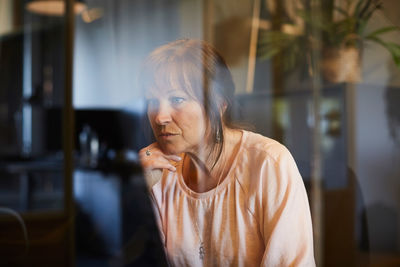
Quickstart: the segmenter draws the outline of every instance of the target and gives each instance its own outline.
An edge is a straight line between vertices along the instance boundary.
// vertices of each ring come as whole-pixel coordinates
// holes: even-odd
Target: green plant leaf
[[[281,52],[281,49],[277,48],[272,48],[266,49],[266,48],[259,51],[259,58],[264,60],[273,58],[273,57]]]
[[[358,18],[360,14],[362,6],[365,1],[366,0],[359,0],[356,5],[355,12],[354,11],[355,17],[357,17]]]
[[[334,9],[338,11],[340,13],[346,17],[349,17],[349,13],[345,10],[342,8],[338,6],[334,6]]]
[[[329,32],[330,30],[331,23],[321,14],[320,13],[314,14],[312,16],[311,12],[310,12],[303,10],[299,10],[298,13],[299,16],[303,19],[305,23],[311,27],[315,27],[317,29],[322,31]]]
[[[358,15],[360,19],[365,19],[364,15],[365,15],[372,3],[372,0],[366,0],[361,2],[364,2],[364,4],[362,8],[361,7]]]
[[[295,37],[279,31],[268,31],[264,32],[261,32],[260,37],[259,43],[258,56],[262,59],[269,59],[282,52],[285,51],[290,44],[294,39],[295,41]]]
[[[361,19],[358,22],[358,27],[356,28],[356,32],[361,36],[365,35],[364,34],[365,29],[368,22],[367,20]]]
[[[362,16],[362,20],[363,19],[368,21],[376,10],[378,8],[374,8],[370,10],[363,14],[365,15]]]
[[[271,59],[279,55],[279,63],[285,72],[289,72],[293,70],[301,59],[303,54],[305,53],[305,49],[306,35],[293,35],[289,34],[279,31],[261,31],[259,39],[257,52],[257,56],[259,59],[266,60]]]
[[[394,31],[400,31],[400,28],[396,26],[387,26],[389,27],[384,27],[374,31],[374,32],[371,33],[366,36],[366,38],[375,37],[382,34]]]
[[[367,39],[375,42],[381,45],[387,49],[391,55],[393,60],[398,68],[400,68],[400,45],[396,43],[389,42],[385,42],[381,39],[375,36],[371,37],[368,37]]]

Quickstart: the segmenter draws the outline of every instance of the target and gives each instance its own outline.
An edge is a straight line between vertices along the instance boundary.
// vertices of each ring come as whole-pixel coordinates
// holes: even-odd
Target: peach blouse
[[[150,189],[162,238],[170,265],[177,266],[314,266],[312,225],[308,201],[303,182],[296,165],[290,153],[284,146],[273,140],[251,132],[243,131],[240,147],[226,177],[217,188],[204,193],[193,192],[185,183],[182,174],[182,161],[178,163],[176,173],[164,170],[162,178]],[[200,253],[200,245],[203,241],[202,253]],[[201,260],[200,255],[205,256]]]

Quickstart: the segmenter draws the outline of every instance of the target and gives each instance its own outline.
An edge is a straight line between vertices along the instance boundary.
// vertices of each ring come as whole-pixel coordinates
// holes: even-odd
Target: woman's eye
[[[183,103],[185,99],[181,97],[172,97],[171,96],[170,101],[173,105],[177,105]]]

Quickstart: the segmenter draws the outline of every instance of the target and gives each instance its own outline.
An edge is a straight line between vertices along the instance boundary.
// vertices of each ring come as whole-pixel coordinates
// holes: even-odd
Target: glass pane
[[[147,1],[97,0],[76,1],[73,66],[74,150],[75,169],[73,174],[75,215],[75,241],[64,225],[72,225],[72,218],[61,218],[67,203],[64,158],[62,147],[62,115],[66,85],[65,36],[65,15],[56,8],[58,15],[38,14],[32,0],[1,0],[0,5],[0,219],[2,231],[0,247],[14,260],[20,258],[26,246],[22,229],[17,222],[18,213],[28,225],[33,248],[24,259],[34,265],[42,265],[44,260],[36,246],[46,234],[63,233],[48,260],[60,264],[74,263],[78,266],[139,265],[162,265],[176,244],[184,248],[175,252],[180,256],[207,257],[217,252],[202,244],[198,248],[190,242],[183,246],[171,234],[165,242],[164,227],[174,219],[156,212],[158,208],[167,202],[167,197],[154,204],[154,195],[148,193],[139,157],[140,150],[158,140],[152,133],[150,123],[154,121],[148,113],[145,89],[140,82],[146,56],[156,48],[181,38],[204,40],[217,49],[229,67],[235,86],[232,104],[233,122],[239,127],[276,140],[288,148],[296,163],[306,189],[313,225],[314,256],[318,266],[400,266],[400,169],[399,165],[400,93],[400,35],[399,2],[395,0],[268,0],[264,1],[190,0]],[[193,219],[190,223],[176,224],[187,232],[180,237],[196,239],[199,233],[187,229],[205,228],[204,219]],[[236,260],[241,254],[234,252],[232,243],[226,242],[225,257]],[[269,245],[270,240],[255,233],[252,244],[259,240]],[[221,236],[231,221],[221,222]],[[197,103],[206,111],[208,105],[198,99]],[[243,228],[234,228],[233,233],[244,233]],[[190,182],[184,185],[198,193]],[[210,234],[210,243],[219,241]],[[159,100],[165,96],[160,93],[154,96]],[[183,192],[176,202],[183,203]],[[157,218],[161,218],[162,225],[157,225]],[[73,249],[77,259],[70,257]]]
[[[89,205],[88,195],[95,199],[96,188],[112,191],[111,200],[119,196],[126,199],[121,190],[122,181],[117,176],[111,179],[105,170],[117,160],[138,164],[138,151],[155,140],[148,125],[142,88],[136,83],[146,55],[159,46],[181,38],[206,40],[219,51],[229,66],[235,84],[234,121],[248,129],[279,141],[288,148],[295,160],[306,188],[313,220],[315,257],[318,266],[390,266],[400,262],[399,186],[398,107],[399,97],[399,20],[395,10],[399,7],[398,1],[335,0],[245,1],[201,0],[160,2],[156,1],[93,1],[87,1],[88,8],[76,21],[74,75],[74,106],[77,112],[77,148],[80,164],[75,175],[75,196],[81,208],[93,219],[106,214]],[[115,256],[126,242],[118,236],[125,233],[126,229],[116,227],[114,237],[100,231],[98,235],[106,240],[114,240],[96,255],[104,258],[105,251]],[[129,208],[110,200],[120,212],[121,217]],[[89,135],[99,149],[89,150],[86,142]],[[87,181],[92,181],[94,186],[87,186]],[[102,229],[101,223],[93,223]],[[131,173],[130,182],[135,181]]]
[[[76,162],[74,176],[74,193],[76,212],[76,266],[106,265],[110,262],[118,266],[158,266],[166,263],[158,229],[139,161],[138,151],[152,138],[142,130],[149,125],[145,122],[143,94],[137,85],[137,78],[144,57],[157,46],[179,36],[178,1],[159,2],[155,1],[94,1],[85,1],[87,9],[75,19],[74,73],[73,78],[74,87],[73,102],[75,112],[76,148]]]
[[[45,15],[29,9],[31,1],[19,0],[0,0],[0,229],[0,247],[2,263],[9,266],[57,265],[68,264],[68,241],[70,236],[66,205],[64,158],[62,143],[62,135],[65,80],[65,19],[62,13],[57,16]]]
[[[15,197],[6,199],[8,205],[24,212],[52,210],[63,211],[63,161],[61,144],[62,122],[61,112],[63,104],[64,78],[64,22],[63,17],[51,17],[38,15],[27,11],[22,3],[15,1],[2,1],[2,12],[10,18],[2,24],[3,30],[1,37],[1,100],[1,147],[0,151],[2,179],[5,185],[2,189],[4,193]],[[5,205],[5,201],[0,204]]]

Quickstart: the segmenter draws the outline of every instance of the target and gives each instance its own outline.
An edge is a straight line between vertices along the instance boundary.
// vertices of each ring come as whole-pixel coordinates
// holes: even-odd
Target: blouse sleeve
[[[260,200],[261,230],[264,239],[265,249],[261,266],[315,266],[313,251],[313,238],[312,225],[308,200],[303,181],[293,158],[287,149],[283,147],[277,157],[266,162],[262,168],[261,174],[262,178],[262,196]]]

